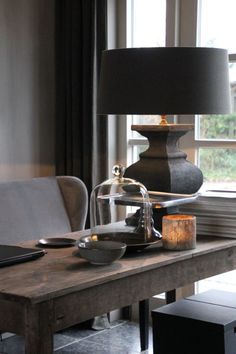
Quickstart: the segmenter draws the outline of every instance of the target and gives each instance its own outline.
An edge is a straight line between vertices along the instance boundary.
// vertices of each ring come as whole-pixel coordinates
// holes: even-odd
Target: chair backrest
[[[68,217],[69,217],[71,227],[71,231],[76,231],[84,229],[88,210],[88,194],[87,189],[85,185],[79,178],[71,176],[57,176],[57,181],[59,185],[61,193],[63,197],[64,202]]]
[[[79,178],[68,176],[59,176],[55,177],[43,177],[24,180],[4,182],[0,182],[0,244],[12,244],[33,239],[37,239],[41,237],[56,236],[66,233],[83,229],[84,227],[87,214],[88,202],[87,190],[83,182]]]

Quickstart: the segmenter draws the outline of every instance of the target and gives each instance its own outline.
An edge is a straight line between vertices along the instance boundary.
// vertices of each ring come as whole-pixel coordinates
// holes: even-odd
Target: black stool
[[[152,311],[153,329],[153,344],[154,354],[236,354],[236,293],[227,292],[215,290],[211,290],[201,294],[194,295],[157,309]]]

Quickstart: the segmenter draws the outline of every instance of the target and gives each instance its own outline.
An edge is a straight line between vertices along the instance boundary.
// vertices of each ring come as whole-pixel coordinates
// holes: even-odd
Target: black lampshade
[[[160,47],[156,48],[131,48],[108,50],[103,52],[101,73],[98,97],[98,114],[224,114],[230,112],[230,105],[228,59],[227,51],[223,49],[191,47]]]

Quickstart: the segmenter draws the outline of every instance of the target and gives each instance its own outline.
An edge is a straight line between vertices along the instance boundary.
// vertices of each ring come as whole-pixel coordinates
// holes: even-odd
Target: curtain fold
[[[55,28],[56,54],[56,175],[72,175],[81,178],[85,183],[89,193],[95,185],[107,178],[107,117],[96,115],[97,88],[98,84],[102,51],[106,49],[107,41],[107,7],[106,0],[56,0],[56,24]]]

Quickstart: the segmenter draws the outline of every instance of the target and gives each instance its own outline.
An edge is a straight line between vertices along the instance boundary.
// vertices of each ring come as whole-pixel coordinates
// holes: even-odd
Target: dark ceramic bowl
[[[124,254],[126,250],[127,245],[125,243],[114,241],[92,241],[88,242],[79,242],[78,246],[80,255],[81,257],[86,259],[91,263],[97,265],[106,265],[111,263],[121,258]]]

